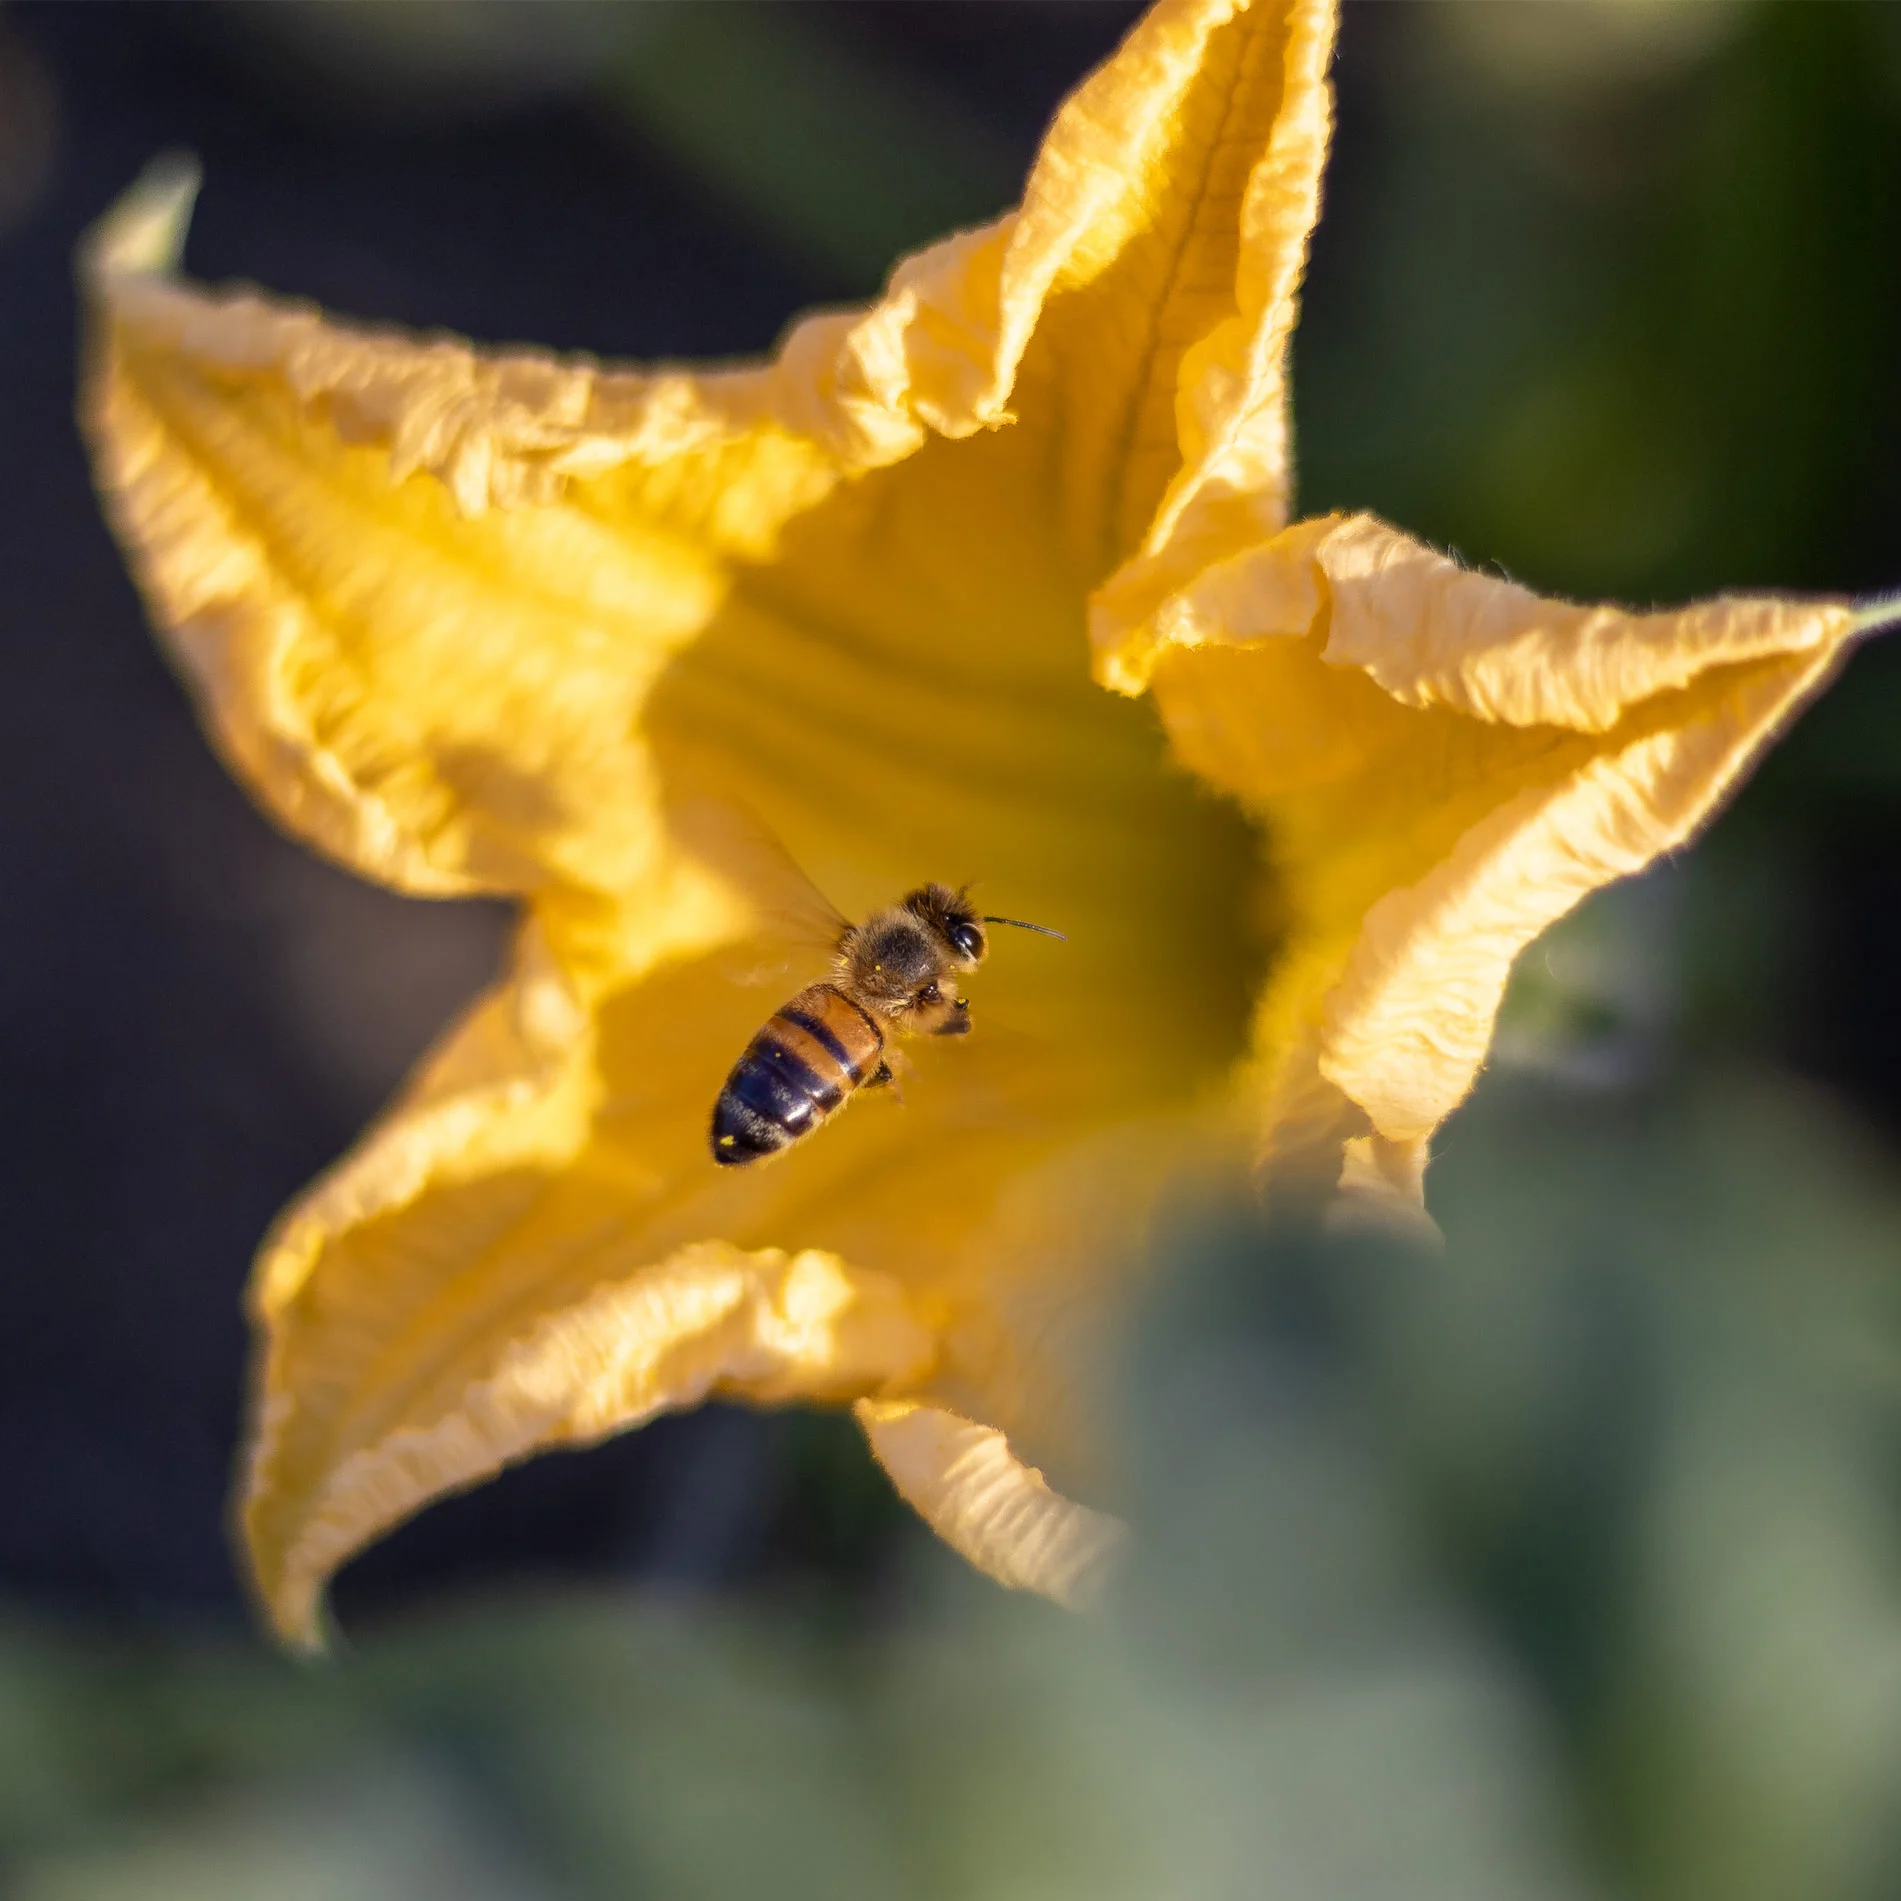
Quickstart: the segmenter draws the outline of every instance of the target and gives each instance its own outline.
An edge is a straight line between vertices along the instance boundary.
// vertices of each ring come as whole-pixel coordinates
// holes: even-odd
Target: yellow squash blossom
[[[1245,1144],[1270,1182],[1303,1177],[1361,1205],[1416,1208],[1429,1136],[1474,1080],[1514,954],[1585,894],[1685,841],[1838,662],[1861,623],[1845,603],[1738,597],[1652,614],[1559,604],[1456,564],[1364,514],[1289,523],[1286,352],[1329,133],[1330,0],[1162,0],[1055,117],[1016,212],[904,261],[874,306],[804,320],[762,366],[637,370],[339,324],[311,308],[176,276],[191,181],[154,176],[105,220],[85,259],[96,332],[83,406],[103,492],[158,623],[229,765],[283,825],[354,870],[412,894],[508,893],[523,907],[512,962],[355,1150],[287,1211],[262,1249],[249,1299],[261,1346],[241,1519],[262,1600],[287,1641],[317,1641],[326,1579],[350,1554],[425,1503],[541,1448],[589,1441],[705,1397],[850,1403],[900,1492],[993,1577],[1077,1602],[1120,1535],[1096,1458],[1082,1368],[1133,1234],[1168,1176]],[[1068,946],[1012,936],[971,986],[979,1035],[923,1048],[903,1105],[881,1092],[775,1163],[718,1169],[706,1133],[722,1076],[779,995],[733,980],[758,962],[757,907],[678,820],[706,787],[756,816],[852,915],[932,878],[981,879],[984,907],[1062,927]]]

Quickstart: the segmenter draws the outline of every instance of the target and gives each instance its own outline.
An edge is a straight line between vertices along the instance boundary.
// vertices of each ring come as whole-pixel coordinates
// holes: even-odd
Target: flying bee
[[[858,1090],[893,1082],[889,1039],[896,1035],[958,1036],[972,1029],[968,1001],[957,992],[957,975],[978,968],[988,952],[985,924],[1003,924],[1059,938],[1062,933],[1023,921],[974,913],[964,893],[935,882],[921,887],[855,925],[840,922],[829,979],[809,985],[780,1008],[753,1038],[725,1080],[714,1110],[711,1133],[712,1158],[723,1166],[745,1165],[785,1149],[813,1133]]]

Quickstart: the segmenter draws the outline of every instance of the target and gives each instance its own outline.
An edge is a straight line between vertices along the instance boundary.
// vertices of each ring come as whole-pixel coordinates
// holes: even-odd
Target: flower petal
[[[1041,1473],[1019,1462],[1002,1433],[945,1411],[913,1403],[866,1400],[854,1408],[874,1452],[898,1490],[940,1537],[977,1567],[1008,1587],[1034,1590],[1071,1609],[1084,1609],[1101,1594],[1127,1541],[1127,1529],[1119,1520],[1068,1501],[1049,1487]]]
[[[1325,144],[1331,8],[1324,0],[1167,0],[1059,113],[1018,214],[936,246],[901,265],[877,306],[806,320],[769,365],[707,374],[648,373],[335,324],[307,306],[199,289],[173,276],[196,176],[160,167],[99,226],[83,258],[98,333],[82,404],[106,498],[149,600],[229,761],[284,823],[362,872],[419,892],[532,891],[551,877],[623,892],[651,873],[665,846],[639,723],[655,679],[728,597],[735,565],[772,560],[784,534],[847,479],[910,458],[925,441],[1005,423],[1024,353],[1034,348],[1014,453],[1047,496],[1053,430],[1062,522],[1032,556],[1048,587],[1063,534],[1095,573],[1140,532],[1168,481],[1249,485],[1255,522],[1278,521],[1285,485],[1280,361]],[[1003,499],[970,524],[976,543],[1010,540]],[[1187,465],[1171,419],[1180,396]]]
[[[230,765],[285,825],[362,873],[421,892],[534,891],[551,878],[622,892],[650,873],[663,842],[640,717],[653,681],[725,600],[734,565],[769,558],[783,529],[854,474],[909,456],[934,426],[966,433],[980,425],[939,388],[972,353],[993,364],[996,231],[950,240],[906,264],[885,301],[862,315],[818,316],[797,327],[771,365],[705,374],[604,370],[593,362],[352,328],[252,292],[211,293],[173,276],[196,175],[159,167],[97,229],[82,260],[96,324],[82,406],[101,488],[149,603]]]
[[[1835,615],[1817,617],[1814,603],[1775,597],[1725,597],[1692,606],[1644,613],[1546,600],[1517,584],[1470,570],[1370,515],[1318,518],[1206,566],[1143,622],[1132,626],[1110,605],[1099,601],[1091,618],[1099,677],[1125,691],[1140,691],[1158,655],[1173,649],[1307,631],[1325,602],[1330,618],[1323,658],[1334,667],[1360,669],[1406,707],[1443,706],[1487,722],[1607,733],[1635,702],[1689,684],[1714,667],[1831,646],[1839,637]]]
[[[689,534],[612,532],[569,509],[470,513],[456,505],[508,468],[526,483],[537,418],[589,408],[589,372],[540,359],[480,360],[460,345],[348,333],[306,310],[244,296],[212,297],[154,272],[181,234],[185,195],[171,189],[171,225],[138,193],[110,218],[93,247],[91,278],[102,321],[82,404],[103,491],[151,607],[228,762],[282,823],[359,871],[410,891],[530,890],[552,874],[609,886],[632,884],[654,852],[650,786],[628,735],[652,678],[719,601],[721,577]],[[702,425],[661,387],[620,393],[630,438],[693,437]],[[735,483],[766,486],[765,445],[733,449]]]
[[[1139,548],[1202,538],[1199,514],[1214,510],[1232,535],[1241,521],[1266,534],[1284,522],[1289,480],[1284,363],[1331,124],[1326,72],[1334,28],[1333,0],[1162,0],[1059,112],[1044,142],[1003,267],[1003,357],[1021,337],[1023,365],[1016,410],[1026,430],[1054,435],[1068,546],[1085,586]]]
[[[1428,1136],[1472,1084],[1516,953],[1593,889],[1638,870],[1690,838],[1846,653],[1856,623],[1844,604],[1735,597],[1647,615],[1542,600],[1514,584],[1466,571],[1366,516],[1308,522],[1229,557],[1132,626],[1099,602],[1095,624],[1099,670],[1128,687],[1148,681],[1181,759],[1263,818],[1284,880],[1289,942],[1256,1020],[1255,1044],[1266,1067],[1267,1144],[1277,1161],[1390,1185],[1415,1183]]]
[[[849,1266],[833,1252],[682,1238],[734,1225],[734,1191],[704,1159],[706,1103],[689,1073],[684,1100],[672,1072],[699,1019],[690,991],[724,979],[700,969],[655,986],[633,1034],[652,1069],[646,1101],[603,1097],[599,1026],[531,928],[524,936],[513,978],[478,1008],[365,1143],[286,1214],[260,1256],[250,1302],[264,1348],[241,1514],[254,1574],[274,1627],[290,1643],[319,1642],[323,1584],[344,1558],[423,1504],[540,1448],[588,1442],[717,1391],[757,1400],[848,1399],[929,1370],[935,1342],[910,1299],[890,1275]],[[678,1166],[689,1141],[701,1168]]]

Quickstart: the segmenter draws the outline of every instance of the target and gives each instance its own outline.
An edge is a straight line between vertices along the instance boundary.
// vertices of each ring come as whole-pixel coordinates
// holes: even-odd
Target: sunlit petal
[[[1340,1157],[1342,1143],[1373,1134],[1411,1155],[1465,1093],[1483,1059],[1512,960],[1530,940],[1595,888],[1636,871],[1689,838],[1845,654],[1856,624],[1846,604],[1738,597],[1648,614],[1546,601],[1509,582],[1465,570],[1367,517],[1302,524],[1213,568],[1145,625],[1124,629],[1098,609],[1098,664],[1148,675],[1179,755],[1206,779],[1226,787],[1263,818],[1282,874],[1290,940],[1257,1018],[1256,1045],[1275,1073],[1267,1141],[1277,1156]]]
[[[733,563],[769,558],[782,530],[854,472],[908,455],[925,437],[906,354],[951,348],[935,297],[955,298],[982,242],[956,239],[906,266],[887,301],[859,318],[821,317],[799,326],[774,365],[715,373],[604,371],[594,363],[354,328],[252,292],[211,293],[172,276],[193,186],[174,169],[158,172],[105,220],[86,254],[96,331],[83,408],[101,486],[151,605],[230,763],[283,823],[356,869],[409,890],[532,892],[552,877],[623,893],[651,873],[663,850],[652,767],[638,730],[647,695],[672,656],[701,632],[728,593]],[[958,423],[943,403],[925,403],[944,426]]]
[[[251,1302],[264,1345],[257,1424],[242,1497],[245,1543],[272,1624],[293,1643],[319,1639],[322,1587],[342,1559],[429,1500],[479,1480],[534,1450],[589,1441],[718,1391],[758,1401],[843,1400],[927,1373],[937,1353],[930,1327],[896,1280],[822,1251],[681,1238],[736,1226],[731,1188],[704,1162],[704,1098],[672,1116],[662,1027],[682,997],[658,994],[643,1046],[663,1075],[658,1101],[603,1102],[597,1021],[531,934],[512,980],[478,1008],[359,1151],[291,1208],[260,1256]],[[649,1138],[651,1121],[689,1131],[701,1171],[671,1167],[680,1136]]]
[[[1035,1590],[1070,1608],[1084,1608],[1100,1594],[1127,1539],[1126,1528],[1116,1519],[1067,1501],[1013,1454],[1003,1434],[947,1412],[910,1403],[862,1401],[855,1410],[876,1455],[900,1493],[947,1543],[992,1577],[1011,1587]]]
[[[1331,102],[1325,78],[1335,20],[1331,0],[1163,0],[1057,114],[1031,177],[1006,270],[1010,283],[1038,287],[1034,337],[1026,343],[1017,412],[1031,432],[1052,434],[1064,537],[1078,581],[1090,586],[1138,548],[1203,535],[1197,511],[1238,509],[1255,533],[1270,532],[1284,521],[1289,479],[1283,360],[1327,147]],[[1005,305],[1026,331],[1027,297]]]

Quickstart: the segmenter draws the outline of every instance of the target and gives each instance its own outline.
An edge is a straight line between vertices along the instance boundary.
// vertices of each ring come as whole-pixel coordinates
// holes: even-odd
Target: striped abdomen
[[[825,982],[807,988],[782,1007],[755,1036],[729,1074],[718,1098],[712,1123],[712,1153],[717,1163],[740,1166],[783,1149],[813,1132],[857,1088],[876,1077],[883,1062],[884,1036],[876,1020],[846,997],[836,986]]]

